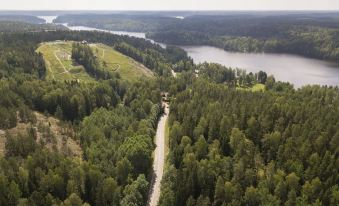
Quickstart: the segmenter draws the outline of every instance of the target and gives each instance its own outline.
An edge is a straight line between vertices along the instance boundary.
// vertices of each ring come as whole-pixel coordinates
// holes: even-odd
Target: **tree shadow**
[[[157,179],[157,175],[153,167],[152,171],[152,175],[151,179],[150,188],[148,194],[147,206],[152,206],[150,205],[151,203],[152,195],[154,191],[155,184]]]

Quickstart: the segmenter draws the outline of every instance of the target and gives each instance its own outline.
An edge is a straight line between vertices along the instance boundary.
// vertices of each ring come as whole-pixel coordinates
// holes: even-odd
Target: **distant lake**
[[[46,23],[50,24],[53,23],[53,19],[54,20],[58,17],[56,16],[39,16],[37,17],[43,19],[47,22]]]
[[[118,31],[114,31],[99,29],[83,26],[68,26],[68,24],[62,24],[72,30],[85,31],[96,31],[107,32],[118,35],[124,35],[138,38],[142,38],[147,40],[155,44],[157,44],[163,48],[166,48],[166,44],[155,42],[154,40],[146,38],[146,34],[141,32],[136,32]]]
[[[307,58],[301,56],[285,54],[257,53],[240,53],[230,52],[217,48],[209,46],[181,46],[193,59],[195,63],[210,62],[218,63],[228,67],[239,68],[245,69],[249,72],[257,72],[261,70],[273,75],[274,75],[277,80],[290,82],[291,83],[298,87],[309,84],[330,85],[339,85],[339,64],[337,63]]]
[[[111,31],[107,30],[99,29],[83,26],[70,26],[67,24],[62,24],[67,27],[71,30],[80,31],[96,31],[107,32],[118,35],[125,35],[134,37],[141,38],[145,39],[146,38],[146,34],[141,32],[134,32],[116,31]]]
[[[297,87],[299,87],[310,84],[327,85],[339,86],[339,64],[332,62],[313,59],[296,55],[263,53],[243,53],[229,52],[215,47],[207,46],[179,46],[187,52],[190,57],[192,57],[195,63],[210,62],[218,63],[228,67],[245,69],[249,72],[257,72],[261,70],[266,72],[270,75],[275,75],[276,80],[289,82],[293,84]],[[74,30],[101,31],[108,32],[119,35],[126,35],[141,38],[146,38],[145,33],[136,32],[112,31],[104,30],[81,26],[69,26],[65,24],[69,29]],[[152,42],[158,44],[164,48],[166,48],[166,44],[154,42],[152,39],[146,39]]]

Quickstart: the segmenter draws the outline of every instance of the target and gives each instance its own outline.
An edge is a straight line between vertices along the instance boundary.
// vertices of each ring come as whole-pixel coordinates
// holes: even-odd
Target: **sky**
[[[339,10],[339,0],[0,0],[0,10]]]

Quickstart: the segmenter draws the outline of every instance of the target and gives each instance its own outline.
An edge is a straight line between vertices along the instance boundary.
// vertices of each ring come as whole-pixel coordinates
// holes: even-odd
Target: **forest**
[[[90,74],[96,76],[97,81],[93,83],[80,83],[76,81],[48,81],[44,79],[46,72],[46,66],[42,55],[35,52],[40,42],[59,40],[83,41],[105,43],[113,47],[125,43],[134,52],[124,51],[126,55],[133,57],[134,53],[143,54],[141,59],[135,60],[156,62],[150,69],[162,76],[166,76],[169,65],[178,57],[172,50],[168,51],[141,39],[122,37],[106,33],[61,31],[0,34],[0,90],[3,94],[0,103],[1,131],[16,128],[20,125],[27,124],[27,130],[16,134],[6,133],[5,149],[4,156],[0,158],[0,205],[42,205],[146,205],[150,181],[152,158],[152,152],[154,147],[153,138],[158,118],[162,111],[160,104],[160,80],[152,78],[147,81],[131,83],[122,80],[116,75],[109,75],[101,76],[95,60],[87,45],[73,44],[73,59],[83,65]],[[76,158],[69,154],[70,148],[64,145],[60,151],[55,143],[51,148],[47,146],[57,141],[50,122],[45,126],[37,125],[35,112],[39,112],[46,116],[52,116],[62,121],[62,125],[68,125],[65,133],[73,133],[69,137],[80,145],[82,152],[82,156]]]
[[[108,72],[106,72],[100,68],[99,62],[97,60],[91,49],[89,45],[78,43],[73,43],[72,46],[72,59],[74,59],[78,64],[83,65],[87,73],[88,73],[98,79],[107,79],[112,78],[111,74]]]
[[[34,24],[38,24],[45,23],[45,21],[44,20],[34,16],[30,15],[26,15],[18,14],[14,15],[8,14],[4,14],[0,13],[0,21],[20,22]]]
[[[170,150],[167,169],[162,185],[162,193],[159,205],[165,206],[176,205],[195,205],[199,206],[220,205],[339,205],[338,197],[339,191],[338,183],[339,113],[338,87],[307,86],[297,90],[288,84],[276,83],[272,77],[266,77],[266,92],[255,92],[240,90],[233,87],[235,81],[240,81],[234,78],[234,71],[224,68],[224,72],[212,72],[223,66],[211,65],[204,65],[203,74],[197,78],[188,74],[176,83],[178,90],[172,90],[173,96],[170,106],[169,127],[169,144]],[[191,78],[191,84],[180,89],[181,81],[186,81]],[[256,75],[265,79],[265,74]]]
[[[150,31],[147,36],[152,39],[170,44],[187,45],[199,45],[204,44],[218,47],[229,51],[246,52],[260,52],[283,53],[297,54],[314,58],[339,61],[339,56],[338,41],[337,37],[339,32],[338,27],[337,14],[327,15],[318,14],[308,15],[292,15],[272,16],[250,15],[214,16],[195,16],[186,18],[178,23],[169,25],[154,32]]]
[[[289,83],[276,81],[274,77],[264,71],[253,73],[212,63],[195,64],[185,51],[175,46],[161,47],[146,40],[100,32],[62,30],[28,32],[22,31],[0,32],[0,132],[4,131],[4,150],[0,157],[0,205],[39,206],[51,205],[56,206],[139,206],[146,205],[151,181],[155,131],[159,118],[164,112],[161,104],[163,92],[167,92],[170,109],[168,124],[168,154],[159,205],[163,206],[186,205],[208,206],[245,205],[313,205],[339,205],[339,88],[330,86],[307,86],[296,89]],[[75,63],[83,66],[87,73],[96,81],[82,82],[74,80],[46,80],[47,63],[41,53],[36,52],[41,42],[73,41],[71,58]],[[89,43],[102,43],[142,64],[152,71],[155,77],[129,82],[114,73],[105,72],[90,47]],[[56,132],[54,123],[49,118],[58,119],[62,132],[61,138]],[[72,151],[69,140],[82,150],[76,156]],[[38,114],[47,118],[45,124],[39,123]],[[251,89],[259,85],[264,89],[258,91]],[[171,70],[177,72],[177,78],[172,77]],[[20,129],[24,124],[26,129],[17,133]]]
[[[35,24],[25,23],[17,21],[0,21],[0,32],[7,32],[5,33],[14,32],[39,32],[43,31],[62,30],[67,30],[67,28],[61,25],[43,24]]]

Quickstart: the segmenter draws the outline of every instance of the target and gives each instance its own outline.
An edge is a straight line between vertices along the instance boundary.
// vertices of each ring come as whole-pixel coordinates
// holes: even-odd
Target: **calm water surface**
[[[297,88],[308,84],[331,85],[339,85],[339,64],[331,62],[307,58],[295,55],[281,54],[269,54],[241,53],[229,52],[218,48],[207,46],[181,46],[193,59],[195,63],[210,62],[215,62],[230,67],[245,69],[250,72],[257,72],[261,70],[265,71],[269,74],[275,75],[276,80],[292,82]]]
[[[68,24],[62,24],[72,30],[85,31],[96,31],[107,32],[118,35],[125,35],[133,37],[142,38],[147,40],[153,43],[153,44],[157,44],[163,48],[166,48],[166,44],[161,43],[157,42],[154,41],[154,40],[146,38],[146,34],[141,32],[135,32],[119,31],[115,31],[99,29],[83,26],[68,26]]]
[[[45,19],[43,20],[47,21],[45,22],[50,24],[54,22],[52,21],[57,18],[57,16],[38,16],[38,18]]]

